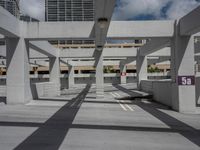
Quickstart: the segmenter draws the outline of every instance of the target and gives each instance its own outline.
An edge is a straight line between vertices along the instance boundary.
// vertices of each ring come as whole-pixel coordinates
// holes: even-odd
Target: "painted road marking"
[[[117,101],[124,111],[127,111],[126,107],[122,104],[121,104],[119,100],[117,100]]]
[[[113,93],[109,93],[115,98],[117,96]]]
[[[130,111],[134,111],[132,107],[127,104],[126,105],[124,100],[121,100],[122,104],[123,102],[124,104]]]
[[[124,100],[117,100],[117,101],[124,111],[131,110],[129,111],[134,111],[134,109],[132,107],[127,104],[126,105]],[[120,97],[120,94],[119,94],[115,92],[116,93],[111,92],[110,94],[115,98]]]
[[[130,109],[130,111],[134,111],[132,107],[127,104],[125,104],[126,107]]]
[[[117,93],[115,93],[119,98],[121,95]]]

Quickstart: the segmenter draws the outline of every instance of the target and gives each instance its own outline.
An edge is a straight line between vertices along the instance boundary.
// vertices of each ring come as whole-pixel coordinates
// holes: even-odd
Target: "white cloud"
[[[44,20],[45,16],[45,0],[20,0],[20,5],[21,13],[26,14],[24,15],[28,15],[32,17],[40,20]]]
[[[195,0],[120,0],[120,4],[115,10],[113,17],[114,20],[125,20],[136,17],[136,16],[141,15],[152,15],[157,19],[176,19],[182,17],[196,7],[200,5],[200,3]],[[20,0],[21,12],[39,20],[44,20],[45,16],[45,0]],[[166,13],[166,18],[163,18],[162,14],[161,9],[166,6],[168,2],[172,2],[170,7]]]
[[[199,2],[196,2],[196,0],[120,0],[120,4],[116,9],[113,18],[115,20],[125,20],[136,17],[136,16],[141,15],[151,15],[155,16],[155,18],[159,19],[163,19],[161,14],[162,14],[161,10],[170,2],[171,3],[170,7],[166,13],[166,18],[169,19],[176,19],[183,16],[196,7],[200,4]]]
[[[159,16],[160,14],[160,9],[166,5],[166,3],[170,0],[120,0],[120,2],[119,7],[116,8],[113,19],[122,19],[124,20],[136,17],[136,16],[141,15],[150,14],[155,16]]]
[[[194,0],[175,0],[173,3],[173,4],[169,9],[167,12],[167,17],[170,19],[176,19],[180,18],[186,14],[188,13],[195,8],[200,5],[200,3]]]

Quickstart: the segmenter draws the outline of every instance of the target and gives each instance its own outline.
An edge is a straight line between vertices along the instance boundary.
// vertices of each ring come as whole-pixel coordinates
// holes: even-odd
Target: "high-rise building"
[[[39,20],[31,17],[27,15],[22,15],[21,13],[20,18],[20,20],[27,22],[39,22]]]
[[[46,12],[45,17],[46,21],[93,21],[94,19],[94,0],[45,0],[45,8]]]
[[[48,21],[94,21],[94,0],[45,0],[45,20]],[[87,40],[83,40],[85,41],[79,40],[71,40],[65,41],[62,40],[58,41],[48,41],[52,44],[57,45],[76,44],[93,44],[94,42],[95,41]]]
[[[0,0],[0,6],[4,7],[5,9],[18,18],[20,14],[19,5],[19,1],[21,0]]]

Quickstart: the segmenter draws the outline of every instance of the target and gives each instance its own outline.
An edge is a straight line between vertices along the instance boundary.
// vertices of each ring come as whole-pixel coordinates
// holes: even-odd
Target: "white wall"
[[[146,92],[148,92],[152,94],[153,94],[153,96],[154,100],[158,102],[166,105],[171,107],[172,106],[172,102],[171,85],[171,80],[160,80],[156,81],[150,80],[146,80],[144,81],[145,80],[141,81],[141,89]]]

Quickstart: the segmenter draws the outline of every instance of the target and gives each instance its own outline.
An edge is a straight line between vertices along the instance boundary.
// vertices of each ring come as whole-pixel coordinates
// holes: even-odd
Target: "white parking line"
[[[131,110],[129,111],[134,111],[134,109],[130,106],[127,104],[126,105],[124,100],[117,100],[117,101],[123,110],[126,111]],[[115,98],[120,97],[120,94],[116,93],[117,92],[113,93],[111,92],[110,94]]]
[[[121,104],[119,100],[117,100],[117,101],[124,111],[127,111],[126,107],[122,104]]]
[[[127,104],[124,104],[130,111],[134,111],[132,107]],[[125,103],[125,101],[123,100],[120,101],[123,103]]]
[[[130,111],[134,111],[132,107],[127,104],[124,105],[130,109]]]
[[[117,96],[115,94],[111,92],[110,94],[115,98]]]
[[[120,97],[121,95],[115,92],[116,95]]]

